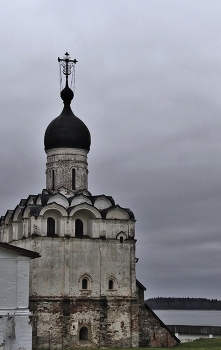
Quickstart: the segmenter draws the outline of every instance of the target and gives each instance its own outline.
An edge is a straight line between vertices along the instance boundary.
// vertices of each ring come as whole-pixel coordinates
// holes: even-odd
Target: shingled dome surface
[[[90,133],[87,127],[79,118],[75,116],[70,107],[70,103],[73,97],[73,93],[69,87],[65,87],[61,93],[61,97],[64,102],[64,108],[61,114],[51,122],[48,126],[46,130],[44,139],[45,151],[54,148],[77,148],[84,149],[89,151],[90,149],[91,140]]]

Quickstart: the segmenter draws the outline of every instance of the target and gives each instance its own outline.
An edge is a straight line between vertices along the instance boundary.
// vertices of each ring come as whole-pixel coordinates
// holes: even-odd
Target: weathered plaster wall
[[[30,296],[53,296],[58,297],[67,295],[74,297],[81,297],[86,294],[88,296],[97,298],[107,295],[111,295],[125,297],[136,297],[135,257],[135,240],[127,240],[122,243],[115,239],[113,240],[93,239],[87,238],[82,239],[72,238],[65,238],[35,237],[26,239],[22,241],[13,242],[13,244],[21,246],[26,249],[36,251],[41,254],[41,259],[35,259],[31,261]],[[89,290],[82,290],[81,285],[81,280],[86,275],[90,281],[90,286]],[[114,291],[108,289],[108,281],[110,277],[114,278],[116,282]]]
[[[135,240],[131,239],[125,240],[121,243],[117,238],[111,239],[76,238],[46,237],[32,237],[12,243],[40,253],[41,258],[32,260],[31,265],[30,291],[31,309],[33,313],[33,338],[34,346],[38,349],[50,346],[54,348],[75,346],[90,346],[94,347],[103,346],[117,347],[121,346],[125,347],[138,346],[138,305],[136,301],[135,250]],[[89,329],[89,341],[79,340],[79,331],[82,325]],[[85,276],[90,282],[87,290],[82,289],[82,280]],[[114,289],[108,289],[108,282],[111,277],[114,282]]]

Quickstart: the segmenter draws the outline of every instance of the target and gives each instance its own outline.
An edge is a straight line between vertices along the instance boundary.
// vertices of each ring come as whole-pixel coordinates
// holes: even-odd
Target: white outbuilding
[[[39,253],[11,245],[6,243],[0,242],[0,347],[5,350],[18,349],[31,350],[32,346],[32,328],[30,322],[30,318],[31,314],[29,310],[29,282],[30,260],[40,257]]]

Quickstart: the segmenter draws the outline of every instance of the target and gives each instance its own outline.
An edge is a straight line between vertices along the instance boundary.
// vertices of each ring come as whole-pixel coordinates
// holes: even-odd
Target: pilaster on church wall
[[[71,218],[67,218],[66,229],[66,234],[70,236],[70,237],[74,237],[74,220]]]
[[[25,237],[29,237],[31,234],[31,218],[29,217],[25,217],[24,219],[23,217],[23,221],[22,236]]]
[[[41,220],[41,236],[47,236],[47,219],[46,217],[42,217]]]
[[[106,225],[104,220],[100,219],[95,219],[97,220],[91,219],[89,224],[90,226],[91,233],[91,237],[94,238],[106,237]]]
[[[100,262],[99,260],[100,280],[101,284],[100,291],[101,296],[105,296],[106,295],[107,285],[107,268],[106,270],[107,261],[106,256],[107,258],[107,247],[106,245],[101,243],[100,246]]]
[[[135,221],[129,221],[128,225],[129,235],[130,237],[134,237],[135,235]]]
[[[99,220],[95,222],[99,223],[98,224],[98,227],[96,227],[96,235],[97,233],[100,237],[103,236],[106,238],[106,221],[104,220]]]
[[[5,225],[1,225],[0,228],[0,239],[3,243],[4,241],[4,235],[3,226]]]
[[[28,237],[28,233],[29,223],[29,219],[28,218],[24,218],[23,221],[23,237]]]
[[[66,229],[67,225],[66,224],[67,218],[65,217],[60,217],[62,218],[58,218],[58,228],[57,233],[60,237],[64,237],[66,233],[67,230]]]
[[[7,242],[7,234],[6,225],[4,224],[0,226],[0,240],[3,242]]]
[[[93,219],[89,219],[87,222],[87,234],[91,237],[92,237],[92,233]]]
[[[4,242],[8,243],[9,241],[9,226],[7,225],[5,225],[4,236]]]
[[[133,244],[131,244],[130,255],[130,261],[131,279],[131,289],[132,297],[137,297],[136,277],[136,266],[135,262],[136,256],[135,244],[136,244],[133,240]]]
[[[66,229],[64,233],[64,235],[72,236],[73,238],[73,235],[71,225],[71,221],[73,220],[69,220],[71,219],[67,217],[66,220]]]
[[[87,173],[87,169],[81,166],[77,166],[76,173],[76,189],[87,189],[88,187]]]
[[[18,226],[17,222],[13,222],[12,225],[12,229],[13,235],[12,239],[13,237],[13,240],[17,240],[18,238]]]
[[[33,216],[31,216],[30,219],[30,235],[39,235],[40,237],[41,233],[41,228],[39,224],[39,220]]]

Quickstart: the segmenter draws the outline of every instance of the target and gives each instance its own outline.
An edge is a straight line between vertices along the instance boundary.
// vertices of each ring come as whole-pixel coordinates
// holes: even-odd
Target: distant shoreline
[[[188,298],[190,297],[185,298],[165,297],[158,297],[156,298],[150,298],[146,300],[145,301],[148,306],[152,309],[157,310],[215,310],[220,311],[221,309],[221,300],[214,299],[198,298]]]

